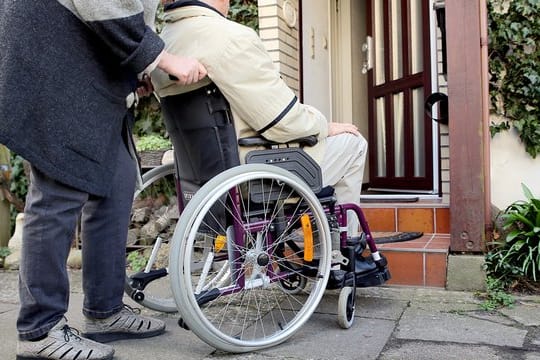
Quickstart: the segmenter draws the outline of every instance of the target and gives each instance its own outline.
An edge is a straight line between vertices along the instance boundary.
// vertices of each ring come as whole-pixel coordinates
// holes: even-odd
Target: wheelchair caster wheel
[[[299,294],[305,289],[307,282],[306,277],[299,274],[293,274],[289,278],[280,280],[280,284],[283,289],[283,291],[291,295]]]
[[[131,296],[133,300],[139,303],[142,303],[140,302],[144,301],[145,297],[144,293],[142,291],[136,290]]]
[[[338,323],[342,329],[346,329],[350,328],[354,322],[355,308],[355,292],[353,287],[344,287],[340,292],[338,304]]]
[[[178,322],[179,327],[180,327],[186,330],[190,330],[189,326],[188,326],[182,318],[180,318],[179,317]]]

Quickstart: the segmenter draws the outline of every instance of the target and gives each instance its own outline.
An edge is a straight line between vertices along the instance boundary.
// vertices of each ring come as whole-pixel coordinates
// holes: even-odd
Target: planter
[[[150,150],[148,151],[143,151],[139,153],[139,154],[141,161],[141,167],[144,168],[152,168],[161,165],[162,163],[163,154],[164,154],[166,150]]]

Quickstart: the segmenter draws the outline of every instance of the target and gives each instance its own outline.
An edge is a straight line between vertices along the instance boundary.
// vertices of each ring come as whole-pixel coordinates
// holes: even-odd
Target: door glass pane
[[[385,110],[385,98],[377,98],[376,101],[376,113],[377,145],[377,176],[382,177],[386,176],[386,133]]]
[[[424,108],[423,106],[424,102],[424,89],[422,88],[412,89],[412,104],[414,151],[414,177],[421,177],[426,176],[425,161],[426,152],[425,145]]]
[[[401,0],[391,0],[391,6],[390,10],[391,14],[391,42],[392,46],[391,50],[392,56],[392,80],[394,80],[403,77],[403,66],[402,37],[402,17]]]
[[[405,151],[404,142],[404,95],[402,92],[393,95],[393,107],[394,129],[394,141],[395,177],[403,177],[405,174],[404,151]]]
[[[383,0],[375,0],[373,5],[374,11],[373,21],[374,23],[374,41],[373,45],[375,54],[374,55],[375,60],[374,69],[375,85],[379,85],[385,82],[385,60],[384,35],[385,37],[384,28],[384,11]]]
[[[422,0],[410,0],[410,26],[411,32],[410,36],[411,42],[410,47],[411,45],[411,74],[415,74],[419,72],[423,71],[423,37],[422,14]]]

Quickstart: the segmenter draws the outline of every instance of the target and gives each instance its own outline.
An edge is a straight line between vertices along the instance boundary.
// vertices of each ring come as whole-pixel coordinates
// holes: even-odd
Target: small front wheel
[[[346,329],[350,328],[354,322],[355,308],[355,292],[353,287],[344,287],[340,292],[338,304],[338,322],[341,328]]]

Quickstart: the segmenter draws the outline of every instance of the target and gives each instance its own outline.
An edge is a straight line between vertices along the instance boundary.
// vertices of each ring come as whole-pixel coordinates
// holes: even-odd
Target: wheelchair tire
[[[170,267],[171,287],[181,317],[187,326],[206,343],[220,350],[239,353],[253,351],[276,345],[291,337],[310,317],[318,305],[325,291],[330,269],[331,253],[330,233],[325,213],[317,198],[306,184],[292,173],[272,165],[260,164],[251,164],[233,167],[213,178],[196,193],[184,210],[175,231],[170,253]],[[200,237],[214,239],[209,245],[214,264],[208,264],[202,268],[193,265],[201,250]],[[224,264],[229,267],[229,281],[202,291],[200,284],[214,277],[216,272],[223,269]],[[288,237],[293,230],[297,230],[301,217],[309,220],[309,233],[314,236],[305,235],[292,246]],[[288,276],[305,279],[306,286],[298,291],[287,291],[279,280]],[[261,185],[257,196],[266,200],[258,204],[253,203],[248,194],[256,185]],[[307,255],[313,249],[313,258]]]
[[[352,325],[354,321],[355,309],[354,302],[355,304],[354,297],[355,295],[353,287],[348,286],[342,288],[339,295],[338,306],[338,316],[337,318],[339,326],[344,329],[349,329]]]

